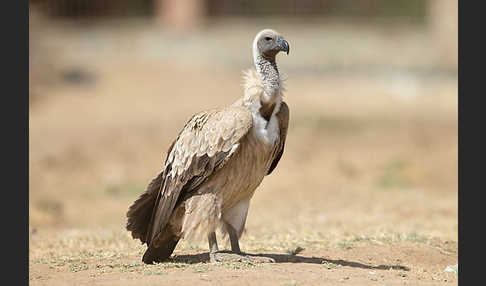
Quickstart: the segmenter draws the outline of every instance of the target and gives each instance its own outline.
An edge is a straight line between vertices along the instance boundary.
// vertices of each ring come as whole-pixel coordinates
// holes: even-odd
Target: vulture
[[[207,110],[195,114],[185,125],[168,150],[164,166],[157,176],[149,183],[145,190],[128,209],[126,228],[132,236],[148,246],[141,261],[148,264],[165,261],[170,257],[180,239],[191,240],[198,237],[208,238],[209,256],[212,263],[224,260],[224,253],[252,259],[240,251],[239,240],[243,232],[251,199],[264,177],[272,173],[283,155],[289,120],[289,108],[282,98],[284,88],[276,62],[276,55],[281,51],[289,53],[289,44],[279,33],[270,29],[264,29],[258,33],[254,39],[252,47],[254,66],[243,73],[243,96],[227,107]],[[216,229],[228,235],[231,246],[231,252],[219,252],[216,237]]]

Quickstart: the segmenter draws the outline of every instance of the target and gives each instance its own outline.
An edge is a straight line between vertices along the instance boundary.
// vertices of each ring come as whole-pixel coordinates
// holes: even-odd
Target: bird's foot
[[[264,256],[259,256],[245,255],[245,257],[247,260],[247,261],[255,263],[273,263],[277,262],[273,258]]]
[[[216,253],[210,253],[210,262],[212,263],[223,262],[240,262],[263,263],[275,263],[275,260],[273,258],[262,256],[257,256],[249,255],[242,253],[219,252],[214,252]]]

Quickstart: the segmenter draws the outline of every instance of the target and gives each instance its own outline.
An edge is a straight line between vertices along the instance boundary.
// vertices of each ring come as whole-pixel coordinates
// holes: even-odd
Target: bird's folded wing
[[[196,114],[188,121],[173,144],[166,159],[163,175],[163,181],[160,186],[154,206],[146,237],[147,245],[152,241],[157,242],[157,236],[164,229],[178,201],[195,190],[218,169],[222,167],[231,157],[238,148],[240,140],[248,133],[252,126],[252,115],[247,109],[240,107],[229,107],[224,109],[207,111]]]
[[[279,127],[280,133],[279,141],[277,146],[275,155],[271,165],[267,174],[269,176],[276,167],[283,154],[284,150],[285,142],[287,134],[289,118],[289,109],[287,105],[283,100],[280,106],[280,107],[280,108],[276,115],[278,119],[279,123]]]

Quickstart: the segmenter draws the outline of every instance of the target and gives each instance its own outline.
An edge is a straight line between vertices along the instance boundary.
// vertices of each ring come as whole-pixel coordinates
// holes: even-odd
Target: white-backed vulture
[[[239,240],[244,228],[251,198],[265,176],[273,172],[283,153],[289,118],[289,108],[282,98],[283,88],[276,62],[276,56],[281,50],[289,54],[289,44],[281,35],[273,30],[266,29],[259,32],[254,39],[252,49],[255,68],[244,72],[244,92],[242,97],[228,107],[204,111],[196,114],[189,120],[170,147],[162,170],[150,183],[143,194],[128,208],[126,229],[132,233],[132,237],[146,243],[148,247],[142,259],[146,263],[160,262],[168,259],[181,238],[191,239],[199,235],[206,235],[208,239],[211,263],[219,260],[215,230],[220,229],[229,235],[232,252],[241,255],[239,244]]]

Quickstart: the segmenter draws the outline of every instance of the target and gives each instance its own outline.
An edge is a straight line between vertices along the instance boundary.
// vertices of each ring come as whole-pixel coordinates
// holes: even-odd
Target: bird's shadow
[[[276,263],[299,263],[320,264],[331,263],[335,265],[366,269],[383,270],[389,270],[391,269],[396,270],[409,271],[411,268],[401,265],[369,265],[358,262],[338,259],[336,260],[317,257],[308,257],[296,255],[288,254],[256,254],[244,253],[248,256],[259,257],[265,257],[274,259]],[[190,255],[176,255],[171,258],[170,261],[175,262],[191,264],[201,263],[205,263],[209,262],[209,253],[205,253]],[[232,253],[229,251],[219,251],[226,253]]]

